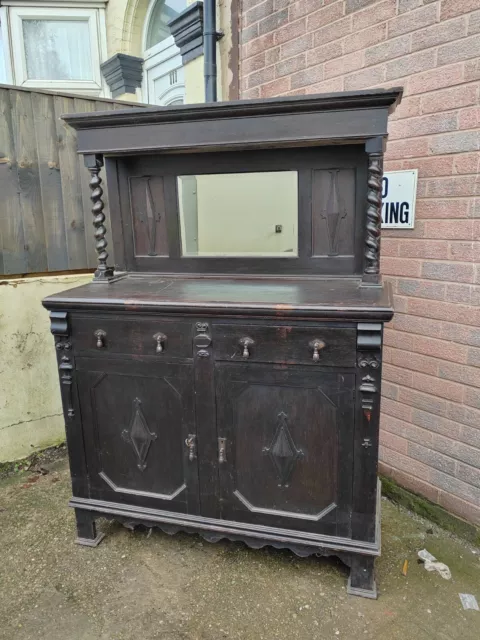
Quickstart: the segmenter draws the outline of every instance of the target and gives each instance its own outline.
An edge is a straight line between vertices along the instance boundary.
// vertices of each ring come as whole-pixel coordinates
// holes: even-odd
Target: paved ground
[[[114,522],[102,523],[108,536],[96,550],[75,546],[73,512],[66,506],[70,490],[66,461],[55,462],[50,473],[29,484],[32,474],[0,481],[0,639],[13,640],[218,640],[228,639],[257,640],[322,640],[332,638],[391,640],[471,640],[480,638],[480,612],[462,609],[458,592],[474,593],[480,603],[480,555],[467,545],[383,499],[383,554],[377,566],[380,596],[377,602],[348,596],[345,590],[347,571],[340,562],[316,558],[300,559],[287,552],[269,548],[255,552],[240,544],[225,542],[212,545],[198,537],[179,534],[172,537],[159,532],[130,532]],[[416,561],[416,551],[424,547],[450,566],[453,577],[450,582],[427,572]],[[409,560],[408,577],[403,577],[400,570],[405,559]]]

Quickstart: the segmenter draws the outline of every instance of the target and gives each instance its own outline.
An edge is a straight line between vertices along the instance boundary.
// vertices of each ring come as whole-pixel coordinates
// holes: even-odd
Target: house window
[[[90,34],[88,20],[70,20],[24,19],[22,21],[26,71],[27,80],[94,81],[92,62]]]
[[[78,3],[81,7],[73,6],[70,2],[61,7],[58,0],[50,6],[46,3],[39,6],[11,6],[7,7],[12,56],[12,75],[14,84],[27,87],[71,91],[93,95],[103,95],[104,86],[101,74],[100,65],[106,57],[106,42],[104,20],[104,9],[91,8],[93,2]]]
[[[186,7],[186,0],[157,0],[150,15],[145,45],[148,49],[161,42],[171,36],[170,30],[167,23],[177,17]]]
[[[0,83],[7,83],[5,62],[4,47],[3,36],[1,26],[2,28],[2,24],[0,20]]]

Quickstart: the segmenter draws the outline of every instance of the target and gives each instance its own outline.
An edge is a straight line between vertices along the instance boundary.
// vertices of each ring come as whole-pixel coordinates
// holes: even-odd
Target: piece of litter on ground
[[[418,557],[423,561],[430,560],[428,561],[435,562],[437,559],[425,549],[418,551]]]
[[[403,564],[402,570],[402,574],[405,576],[407,576],[408,568],[408,561],[406,558]]]
[[[424,562],[424,569],[430,572],[436,571],[440,574],[443,579],[450,580],[451,578],[451,573],[449,567],[445,564],[441,562],[438,562],[436,558],[425,549],[418,552],[418,556],[420,560]]]
[[[476,599],[474,595],[471,594],[459,593],[459,596],[464,610],[469,609],[480,611],[479,606]]]

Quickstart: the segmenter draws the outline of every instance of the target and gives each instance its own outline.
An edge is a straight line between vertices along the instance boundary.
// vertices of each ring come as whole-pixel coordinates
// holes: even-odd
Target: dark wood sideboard
[[[287,547],[300,556],[337,554],[350,568],[349,593],[375,598],[374,561],[380,552],[380,492],[377,473],[383,323],[393,315],[390,287],[382,285],[379,273],[382,169],[388,115],[402,97],[400,88],[300,97],[66,115],[64,119],[78,131],[78,147],[90,172],[98,267],[92,283],[45,298],[56,346],[70,461],[78,543],[96,547],[102,537],[94,523],[99,516],[159,527],[167,532],[197,532],[212,543],[223,538],[243,541],[251,547]],[[104,226],[103,166],[107,180],[112,230]],[[116,267],[109,264],[106,236],[111,233]]]

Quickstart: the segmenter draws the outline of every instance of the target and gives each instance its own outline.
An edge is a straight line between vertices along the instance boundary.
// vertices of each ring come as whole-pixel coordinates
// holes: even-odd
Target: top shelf
[[[394,313],[390,286],[374,288],[362,287],[359,279],[333,279],[217,277],[173,277],[169,275],[130,275],[103,287],[92,282],[48,297],[42,302],[47,309],[66,308],[80,310],[128,311],[133,309],[149,313],[156,312],[224,316],[267,316],[279,319],[298,318],[329,320],[389,321]]]
[[[78,152],[86,154],[127,155],[142,153],[192,152],[273,147],[360,143],[370,138],[387,136],[387,117],[401,100],[402,88],[395,88],[279,98],[158,107],[64,115],[63,119],[78,131]]]

